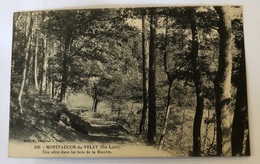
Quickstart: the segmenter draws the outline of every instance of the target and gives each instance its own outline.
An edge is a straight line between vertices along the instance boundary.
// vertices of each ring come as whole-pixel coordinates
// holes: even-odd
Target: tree
[[[88,80],[92,83],[91,85],[92,93],[92,97],[93,101],[92,110],[93,112],[97,112],[97,106],[100,100],[99,99],[100,94],[98,92],[98,83],[100,79],[99,77],[92,77]]]
[[[68,30],[67,36],[65,38],[65,46],[63,54],[62,71],[63,69],[62,75],[62,79],[60,95],[60,102],[65,101],[66,89],[67,89],[68,81],[68,73],[69,75],[68,70],[69,72],[68,67],[68,57],[70,53],[70,49],[71,43],[72,42],[70,34],[68,33],[70,33]]]
[[[88,11],[77,10],[73,10],[69,11],[65,11],[55,12],[51,11],[47,13],[48,19],[45,25],[45,27],[47,30],[46,38],[52,37],[50,36],[56,37],[56,40],[60,40],[61,46],[60,44],[61,52],[60,50],[61,58],[61,81],[60,94],[59,101],[61,102],[65,100],[66,91],[68,87],[70,71],[70,67],[69,62],[74,53],[82,49],[82,47],[76,48],[76,50],[72,48],[75,48],[74,41],[81,37],[83,35],[87,35],[91,29],[87,28],[91,21],[91,17],[88,19],[84,19],[86,15],[90,15]],[[85,37],[86,40],[90,38],[91,37]]]
[[[49,18],[48,23],[46,28],[49,29],[49,34],[52,35],[61,41],[62,45],[61,46],[61,69],[60,73],[62,78],[61,77],[60,97],[60,101],[64,101],[66,93],[68,87],[73,90],[79,87],[75,85],[79,79],[73,79],[74,75],[72,74],[74,65],[74,61],[76,57],[86,60],[98,60],[106,58],[107,52],[108,38],[118,39],[122,40],[127,38],[119,35],[118,32],[122,32],[124,28],[129,28],[126,25],[124,16],[120,15],[121,11],[120,9],[110,10],[106,9],[102,10],[93,9],[91,10],[75,10],[55,12],[50,11],[48,14]],[[84,70],[84,66],[82,65],[78,71]]]
[[[35,53],[33,57],[34,65],[34,80],[35,90],[37,93],[39,89],[38,82],[38,60],[39,44],[39,36],[38,27],[36,27],[35,30],[36,44],[35,49]],[[38,22],[37,16],[35,19],[35,22]]]
[[[23,66],[22,80],[20,85],[20,89],[18,97],[18,100],[20,109],[20,113],[23,114],[24,109],[23,108],[22,101],[22,97],[25,84],[28,66],[29,60],[29,55],[31,44],[32,24],[33,26],[32,17],[32,13],[27,13],[26,18],[26,24],[27,22],[26,29],[26,41],[25,54],[25,60]]]
[[[150,35],[149,54],[149,81],[148,96],[149,102],[148,121],[148,126],[147,139],[149,144],[153,144],[155,142],[154,139],[156,131],[156,87],[155,80],[156,76],[155,67],[155,58],[156,60],[155,53],[155,47],[156,27],[156,13],[155,15],[156,8],[151,8],[149,9],[150,15]]]
[[[189,9],[190,21],[190,25],[192,33],[192,45],[191,54],[190,52],[191,57],[193,73],[192,78],[195,86],[196,98],[196,111],[194,119],[193,130],[193,155],[196,156],[201,156],[201,125],[203,113],[204,105],[204,94],[202,90],[203,85],[202,83],[201,74],[199,68],[198,57],[199,45],[197,28],[196,21],[196,12],[195,8],[191,8]]]
[[[146,47],[145,42],[146,44],[145,29],[145,24],[146,12],[143,12],[142,15],[142,62],[143,78],[143,106],[141,120],[139,129],[139,133],[143,132],[144,130],[145,123],[147,112],[147,107],[148,103],[147,96],[147,74],[146,70],[147,68],[147,64],[146,59],[147,61],[146,52]]]
[[[165,41],[164,50],[165,48],[164,55],[164,60],[163,58],[165,72],[167,76],[168,91],[167,92],[167,100],[166,107],[163,128],[159,143],[159,148],[160,150],[163,146],[164,142],[164,135],[165,137],[168,122],[168,118],[170,113],[171,105],[170,107],[171,96],[171,92],[172,86],[174,79],[174,72],[172,72],[169,70],[167,65],[168,65],[167,61],[168,61],[167,55],[168,33],[168,14],[167,14],[165,19]]]
[[[232,129],[231,141],[232,147],[232,155],[235,156],[240,156],[244,155],[242,150],[248,150],[248,152],[246,151],[245,155],[250,155],[249,148],[248,149],[249,143],[249,136],[248,134],[246,138],[245,136],[244,138],[246,129],[248,129],[248,117],[247,96],[246,77],[245,56],[244,42],[243,31],[243,25],[241,20],[237,19],[232,21],[232,27],[236,33],[235,34],[235,44],[237,48],[240,52],[239,59],[239,67],[238,74],[236,80],[237,90],[236,99]],[[246,143],[245,145],[243,144]]]
[[[247,105],[246,82],[245,65],[244,54],[241,58],[239,73],[239,80],[237,88],[236,102],[235,107],[233,122],[232,129],[232,155],[235,156],[239,156],[243,155],[244,137],[245,130],[248,128],[247,111]]]
[[[43,51],[42,66],[42,70],[41,85],[41,94],[46,94],[47,92],[47,77],[48,61],[48,47],[49,49],[48,44],[48,40],[47,42],[48,37],[49,36],[45,35],[43,43],[44,50]]]
[[[244,49],[242,31],[242,19],[234,20],[233,13],[229,15],[229,7],[221,7],[201,6],[197,7],[132,8],[126,9],[101,9],[35,12],[14,14],[14,28],[11,94],[15,99],[11,99],[13,116],[16,117],[18,107],[23,114],[25,108],[31,111],[37,108],[41,111],[46,108],[38,108],[37,101],[44,104],[50,100],[58,107],[60,103],[57,104],[49,98],[56,98],[64,105],[71,105],[63,100],[71,94],[85,94],[93,99],[92,112],[100,112],[100,117],[122,123],[129,132],[139,131],[142,136],[145,132],[145,139],[149,145],[158,144],[158,148],[173,151],[177,154],[184,155],[190,150],[193,156],[207,156],[216,155],[216,149],[219,155],[228,155],[232,147],[232,155],[249,155],[249,141],[246,90]],[[111,106],[112,111],[111,115],[106,115],[98,108],[100,101]],[[233,124],[231,128],[232,117],[234,113]],[[235,45],[231,47],[234,37]],[[208,114],[202,115],[207,110]],[[235,54],[232,57],[230,51]],[[216,114],[212,109],[216,108]]]
[[[220,7],[219,6],[215,8],[219,16],[219,39],[220,37],[219,54],[218,69],[214,84],[215,85],[216,107],[217,134],[217,155],[220,156],[230,154],[231,150],[231,122],[229,119],[230,115],[230,111],[231,95],[231,82],[232,62],[231,45],[232,41],[231,36],[231,18],[229,12],[230,6]]]
[[[99,102],[101,102],[106,94],[106,91],[109,86],[111,82],[110,78],[112,77],[108,74],[107,73],[105,65],[99,61],[92,61],[89,70],[88,69],[89,75],[88,81],[87,94],[88,94],[92,97],[93,101],[92,110],[93,112],[97,112],[97,106]]]

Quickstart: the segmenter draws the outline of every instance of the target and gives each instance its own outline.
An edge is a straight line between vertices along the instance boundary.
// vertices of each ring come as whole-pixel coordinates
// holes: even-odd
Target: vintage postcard
[[[16,12],[13,16],[13,45],[12,49],[9,148],[9,157],[120,157],[167,157],[250,156],[246,78],[246,73],[242,6],[173,6],[171,7],[110,8]]]

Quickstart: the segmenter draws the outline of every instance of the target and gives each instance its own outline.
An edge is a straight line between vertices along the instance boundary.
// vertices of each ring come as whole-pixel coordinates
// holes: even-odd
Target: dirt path
[[[112,121],[107,121],[103,119],[95,118],[93,118],[93,114],[90,110],[78,116],[80,116],[84,121],[85,121],[91,124],[91,127],[88,134],[88,140],[95,142],[106,143],[128,143],[137,142],[135,138],[130,135],[127,130],[122,127],[121,125],[116,122]],[[83,94],[79,94],[75,95],[71,94],[68,99],[67,107],[71,110],[79,108],[89,108],[92,104],[92,98],[87,95]],[[99,112],[104,113],[110,113],[111,109],[104,103],[100,103],[99,106]]]
[[[130,136],[130,135],[127,130],[122,127],[122,126],[115,122],[102,120],[103,119],[92,119],[90,120],[91,128],[89,132],[89,138],[91,141],[103,143],[131,143],[136,142],[134,138],[135,137]]]
[[[73,137],[81,142],[94,144],[101,145],[118,145],[122,148],[115,154],[118,154],[114,156],[122,156],[128,157],[132,156],[139,157],[170,157],[173,155],[165,151],[159,150],[153,146],[148,146],[141,142],[118,123],[114,121],[109,121],[99,118],[93,118],[93,114],[90,110],[84,113],[79,115],[80,118],[86,122],[90,123],[91,126],[88,132],[88,135],[86,135],[73,129],[72,133],[77,134]],[[67,107],[71,109],[76,108],[79,106],[87,108],[92,104],[91,99],[85,95],[81,94],[79,95],[74,95],[70,97],[70,105]],[[104,102],[99,108],[99,112],[104,113],[104,112],[109,114],[111,111]]]

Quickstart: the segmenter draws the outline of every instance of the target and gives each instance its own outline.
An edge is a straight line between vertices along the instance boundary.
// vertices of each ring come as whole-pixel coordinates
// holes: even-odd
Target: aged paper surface
[[[178,157],[201,156],[250,156],[247,103],[242,7],[238,6],[202,6],[188,7],[179,7],[123,8],[66,10],[21,12],[14,13],[11,85],[10,114],[9,157]]]

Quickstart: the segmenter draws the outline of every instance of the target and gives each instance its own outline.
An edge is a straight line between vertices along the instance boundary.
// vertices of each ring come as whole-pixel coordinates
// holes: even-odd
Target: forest
[[[68,135],[65,130],[56,128],[61,114],[66,109],[67,116],[76,127],[80,128],[84,121],[84,113],[91,113],[91,117],[118,123],[136,139],[146,145],[169,152],[174,156],[250,156],[247,97],[245,56],[242,6],[188,6],[186,7],[116,8],[69,10],[59,10],[24,12],[14,13],[13,22],[13,38],[11,74],[10,127],[9,139],[20,140],[25,136],[30,137],[35,136],[39,138],[52,132],[58,135]],[[91,99],[91,104],[70,107],[70,96],[76,97],[81,94],[85,95]],[[105,104],[105,108],[100,110],[101,103]]]

